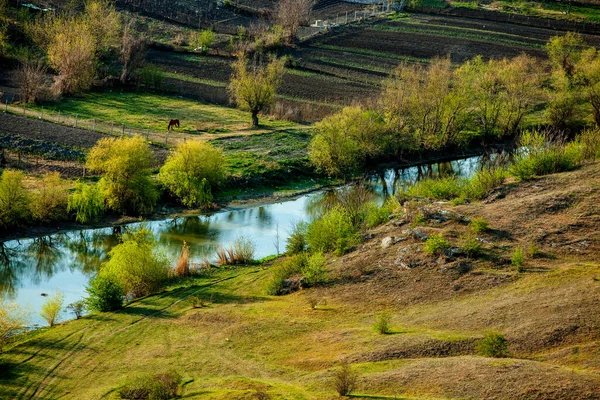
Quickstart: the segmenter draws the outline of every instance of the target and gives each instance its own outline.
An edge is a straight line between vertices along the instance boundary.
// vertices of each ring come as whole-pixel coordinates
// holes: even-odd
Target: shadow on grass
[[[175,318],[175,316],[167,311],[158,309],[141,307],[136,305],[132,305],[124,308],[118,312],[122,315],[131,315],[152,318],[168,319]]]
[[[504,239],[506,240],[513,241],[515,240],[511,233],[505,230],[493,229],[488,229],[486,232],[498,238]]]

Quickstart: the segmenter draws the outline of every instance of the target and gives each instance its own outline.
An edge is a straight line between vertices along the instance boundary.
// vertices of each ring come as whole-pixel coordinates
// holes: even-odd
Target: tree
[[[120,59],[123,65],[123,67],[120,79],[121,83],[125,84],[130,80],[131,76],[137,69],[142,67],[144,64],[146,56],[146,42],[144,38],[138,37],[135,33],[133,26],[133,19],[126,26],[124,30],[121,44]]]
[[[354,370],[352,368],[348,362],[342,362],[340,366],[336,371],[334,375],[334,385],[337,392],[341,396],[346,396],[350,394],[354,389],[356,385],[357,377],[357,372]]]
[[[24,330],[29,319],[29,313],[24,309],[14,303],[0,302],[0,351],[2,351],[3,346],[9,338]]]
[[[553,66],[553,68],[562,70],[570,80],[572,78],[575,72],[575,65],[580,61],[582,50],[585,50],[586,45],[581,35],[577,33],[569,32],[562,36],[555,36],[551,38],[546,45],[546,49],[549,58]]]
[[[103,312],[115,311],[123,307],[123,289],[118,280],[115,276],[107,274],[100,274],[91,280],[90,279],[90,284],[86,289],[88,296],[84,301],[87,308],[92,311]]]
[[[168,157],[159,174],[159,181],[186,206],[205,206],[212,201],[211,187],[215,188],[220,186],[225,178],[224,158],[222,152],[206,142],[198,141],[188,141],[179,143],[177,147]]]
[[[277,12],[276,22],[285,30],[288,36],[288,40],[291,42],[295,41],[297,37],[297,32],[300,26],[308,23],[312,9],[315,3],[315,0],[281,0]]]
[[[105,197],[103,192],[99,185],[95,184],[87,184],[79,182],[74,192],[69,196],[67,210],[69,212],[74,212],[76,221],[83,224],[96,221],[104,212],[105,207],[104,202]]]
[[[52,32],[47,51],[49,64],[58,72],[54,86],[56,92],[61,94],[79,92],[89,88],[94,80],[97,60],[96,55],[96,41],[88,25],[79,18],[72,17],[56,19],[53,25]]]
[[[47,75],[47,70],[44,64],[38,60],[34,62],[24,62],[17,71],[15,78],[16,83],[19,87],[21,91],[22,101],[27,103],[40,101],[45,87],[46,87]]]
[[[33,218],[39,221],[47,222],[64,218],[68,203],[68,192],[67,183],[61,179],[59,172],[52,172],[46,174],[39,183],[37,189],[31,197],[30,207]]]
[[[461,144],[464,140],[460,135],[463,131],[468,105],[465,85],[454,85],[453,69],[449,58],[433,59],[429,66],[402,64],[394,70],[390,79],[385,82],[381,101],[381,105],[389,125],[397,137],[396,141],[401,148],[420,148],[437,150],[449,145]]]
[[[250,66],[246,57],[242,56],[233,63],[233,72],[229,86],[229,90],[232,100],[242,109],[250,111],[252,115],[252,124],[254,128],[259,126],[258,114],[270,108],[274,104],[276,92],[281,83],[285,65],[285,59],[273,59],[266,64],[260,63],[257,58]]]
[[[315,134],[309,146],[309,155],[312,162],[318,169],[331,175],[346,175],[359,171],[364,165],[367,159],[378,155],[384,146],[382,142],[384,138],[382,121],[378,114],[370,111],[365,111],[359,107],[346,107],[341,112],[325,118],[315,125]]]
[[[95,52],[99,55],[104,50],[109,47],[118,45],[119,39],[119,33],[121,29],[121,22],[119,13],[115,9],[114,3],[109,0],[87,0],[84,7],[83,20],[88,27],[90,32],[93,36]]]
[[[64,296],[62,292],[58,291],[57,290],[56,294],[48,298],[44,305],[42,306],[42,310],[40,314],[48,323],[50,327],[54,326],[61,311],[63,307],[64,301]]]
[[[600,55],[596,49],[589,49],[584,52],[580,60],[576,65],[576,77],[575,79],[581,91],[580,93],[588,100],[592,108],[592,114],[595,124],[600,127]]]
[[[29,214],[28,208],[30,199],[28,194],[23,185],[24,175],[21,171],[5,170],[0,178],[0,226],[5,227],[10,227],[15,226],[26,220]]]
[[[147,143],[140,136],[130,138],[103,138],[91,149],[88,155],[86,164],[89,169],[103,173],[103,177],[99,184],[104,189],[104,193],[108,207],[119,212],[129,212],[142,215],[151,211],[158,198],[158,192],[154,183],[150,178],[150,168],[154,160],[154,156]]]
[[[169,276],[170,268],[166,256],[156,251],[156,241],[152,233],[149,229],[142,227],[135,231],[124,234],[121,243],[113,248],[109,254],[109,260],[101,267],[100,276],[114,278],[122,288],[124,295],[128,295],[134,298],[154,293],[160,289]]]

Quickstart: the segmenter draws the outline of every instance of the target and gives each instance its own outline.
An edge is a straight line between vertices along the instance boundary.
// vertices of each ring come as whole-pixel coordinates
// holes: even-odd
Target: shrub
[[[84,300],[87,308],[92,311],[103,312],[115,311],[123,307],[123,289],[116,277],[104,274],[101,273],[91,280],[89,286],[85,288],[89,296]]]
[[[189,299],[190,302],[193,308],[202,308],[205,306],[205,302],[198,296],[191,296]]]
[[[137,74],[141,83],[146,87],[156,90],[162,89],[161,88],[165,78],[163,71],[153,64],[146,64],[144,67],[137,69]]]
[[[309,286],[313,286],[318,285],[324,283],[327,279],[328,272],[325,266],[325,258],[322,253],[315,253],[308,258],[306,264],[302,267],[301,272],[304,278],[303,282]]]
[[[307,246],[306,240],[306,236],[308,227],[308,223],[303,221],[299,221],[294,223],[286,244],[286,252],[289,254],[295,254],[300,253],[305,251]]]
[[[301,273],[307,262],[307,257],[305,253],[299,253],[276,263],[272,268],[272,276],[267,287],[267,294],[275,296],[276,295],[280,295],[283,288],[284,281],[295,274]]]
[[[567,144],[549,142],[548,138],[543,133],[535,132],[526,132],[522,136],[520,141],[521,145],[527,149],[518,156],[509,171],[513,175],[522,180],[529,180],[536,176],[573,170],[579,166],[582,159],[583,150],[579,142],[571,142]]]
[[[105,195],[108,206],[118,212],[129,212],[137,214],[146,214],[152,210],[158,198],[158,193],[153,182],[150,177],[150,168],[154,160],[154,156],[147,143],[140,136],[130,138],[103,138],[91,149],[88,155],[86,164],[89,169],[103,173],[103,177],[100,183]]]
[[[334,378],[334,386],[339,396],[346,396],[350,394],[354,389],[356,385],[357,379],[357,373],[351,367],[347,362],[342,362],[339,368],[335,371]]]
[[[472,232],[475,233],[481,233],[487,231],[489,228],[489,224],[485,219],[481,218],[475,218],[471,220],[470,225],[469,223]]]
[[[83,300],[79,300],[68,305],[66,309],[70,311],[75,315],[76,319],[80,319],[83,314],[85,310],[85,303]]]
[[[516,248],[511,257],[511,262],[514,268],[519,272],[523,272],[524,268],[523,269],[524,257],[524,253],[522,248],[518,247],[519,248]]]
[[[309,249],[314,252],[334,252],[338,255],[345,254],[358,240],[357,231],[346,211],[339,207],[335,207],[321,218],[314,221],[309,225],[306,236]]]
[[[582,159],[589,160],[593,160],[600,157],[600,129],[589,129],[584,131],[577,137],[577,141],[582,145],[581,153]]]
[[[442,234],[433,234],[425,241],[423,249],[427,253],[431,255],[439,255],[447,249],[451,247],[451,245],[448,241],[444,239]]]
[[[74,192],[69,196],[67,210],[69,212],[74,212],[76,221],[83,224],[90,222],[95,222],[104,212],[104,194],[102,190],[98,185],[79,182]]]
[[[461,196],[464,188],[464,181],[457,177],[451,176],[453,177],[436,178],[438,179],[431,178],[422,180],[417,182],[406,190],[406,194],[411,197],[424,197],[433,199],[450,200]]]
[[[54,326],[61,311],[64,303],[64,296],[61,291],[57,291],[56,294],[48,298],[44,305],[42,306],[42,310],[40,314],[48,323],[50,327]]]
[[[182,247],[182,249],[177,261],[176,267],[174,273],[177,276],[182,277],[190,276],[189,250],[189,247],[184,240]]]
[[[376,203],[368,203],[365,207],[364,226],[369,229],[374,228],[388,221],[390,216],[394,211],[388,206],[388,202],[386,201],[383,206],[379,207]]]
[[[124,234],[121,243],[114,247],[109,254],[109,259],[101,268],[101,274],[113,275],[119,282],[124,294],[130,295],[134,298],[151,294],[159,290],[168,279],[170,270],[168,260],[164,254],[158,253],[155,249],[156,241],[151,231],[144,226],[135,231]]]
[[[20,333],[24,330],[29,319],[29,315],[27,311],[15,303],[7,303],[3,301],[0,304],[0,352],[5,342],[15,335]]]
[[[376,321],[373,327],[376,331],[377,332],[381,334],[386,334],[390,333],[391,329],[390,325],[391,317],[390,313],[388,312],[383,312],[377,316]]]
[[[63,219],[68,205],[68,195],[66,182],[62,180],[59,172],[52,172],[45,175],[38,185],[37,189],[31,197],[30,207],[33,218],[39,221],[46,222]]]
[[[0,178],[0,227],[10,227],[15,226],[23,222],[27,219],[28,215],[29,196],[23,185],[24,175],[21,171],[5,170]]]
[[[186,206],[193,206],[208,207],[212,202],[211,188],[217,188],[222,184],[226,176],[223,153],[208,143],[191,140],[179,143],[177,147],[169,156],[160,171],[158,178],[161,183]]]
[[[465,188],[462,196],[480,200],[487,196],[491,191],[504,183],[508,172],[502,168],[485,168],[479,171],[466,181]]]
[[[203,53],[207,53],[209,50],[215,38],[215,33],[210,30],[201,30],[194,38],[192,45],[194,46],[196,50],[200,50]]]
[[[133,379],[132,382],[125,385],[118,390],[119,398],[133,400],[159,400],[176,398],[183,378],[175,371],[171,371],[154,375],[140,376]]]
[[[460,248],[469,256],[472,257],[482,254],[481,253],[483,246],[473,235],[467,234],[461,238]]]
[[[256,244],[249,237],[241,236],[234,240],[233,245],[234,257],[235,263],[243,264],[247,264],[253,260],[256,248]]]
[[[506,338],[501,334],[496,332],[489,332],[485,334],[484,338],[479,341],[477,345],[477,350],[478,354],[488,357],[501,358],[508,356],[508,342]]]

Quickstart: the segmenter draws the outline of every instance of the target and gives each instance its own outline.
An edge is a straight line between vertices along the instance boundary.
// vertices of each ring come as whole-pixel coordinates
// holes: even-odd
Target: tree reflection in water
[[[10,243],[12,244],[0,243],[0,296],[3,298],[12,298],[16,295],[16,290],[19,285],[22,272],[26,269],[26,264],[23,259],[19,254],[21,250],[17,248],[21,245],[17,240]]]
[[[204,216],[175,218],[167,222],[165,226],[161,229],[158,235],[158,241],[162,245],[169,256],[174,257],[178,256],[184,241],[190,246],[191,253],[190,257],[210,258],[214,255],[218,246],[219,229],[211,229],[211,218]]]

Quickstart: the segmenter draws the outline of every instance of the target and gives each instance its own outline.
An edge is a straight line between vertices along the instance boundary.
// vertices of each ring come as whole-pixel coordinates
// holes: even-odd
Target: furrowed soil
[[[30,334],[1,354],[0,396],[4,398],[118,398],[118,388],[137,375],[174,370],[183,375],[183,398],[222,399],[278,399],[337,399],[332,379],[340,361],[348,361],[359,374],[354,398],[465,399],[600,399],[600,312],[597,299],[600,295],[600,231],[600,163],[591,163],[573,172],[551,175],[528,182],[508,182],[484,201],[455,207],[446,202],[421,202],[407,207],[384,225],[363,234],[365,241],[343,257],[328,257],[329,284],[283,296],[267,296],[264,291],[273,273],[270,265],[214,269],[172,287],[162,293],[136,301],[118,312],[92,315]],[[423,252],[423,238],[439,232],[457,248],[470,230],[468,220],[477,217],[489,221],[489,230],[472,234],[484,247],[478,255],[469,256],[453,251],[435,257]],[[506,358],[491,358],[478,354],[478,343],[490,329],[503,333],[509,344]],[[378,334],[372,327],[378,314],[385,311],[390,315],[390,333]],[[521,273],[511,267],[511,254],[520,247],[527,253]],[[189,296],[198,296],[207,303],[201,308],[193,308]],[[383,238],[391,238],[389,247],[382,247]],[[416,212],[426,217],[415,223]]]

